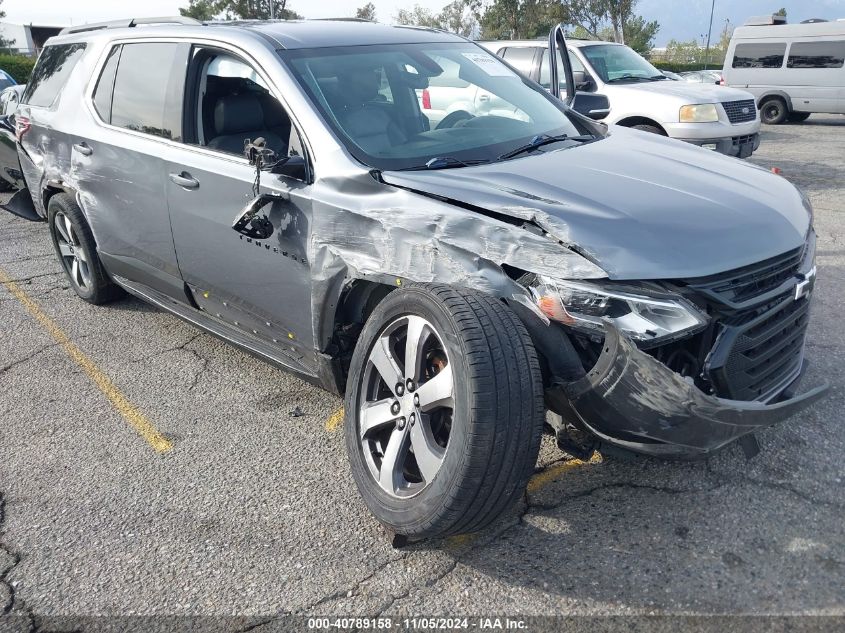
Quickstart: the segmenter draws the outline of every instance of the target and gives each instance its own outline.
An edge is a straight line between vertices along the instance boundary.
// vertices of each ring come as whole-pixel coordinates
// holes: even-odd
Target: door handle
[[[86,142],[82,142],[73,145],[73,149],[79,153],[84,156],[90,156],[93,152],[92,148],[85,143]]]
[[[182,172],[180,173],[170,173],[169,176],[170,180],[179,186],[186,189],[195,189],[199,188],[199,181],[192,177],[187,172]]]

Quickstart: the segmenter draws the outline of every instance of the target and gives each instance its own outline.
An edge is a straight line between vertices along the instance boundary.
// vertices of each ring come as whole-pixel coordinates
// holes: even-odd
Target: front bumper
[[[774,404],[723,399],[708,395],[652,357],[641,351],[626,337],[608,324],[602,352],[595,366],[584,378],[571,383],[551,387],[546,393],[546,400],[551,410],[595,435],[600,441],[632,451],[655,456],[692,458],[713,453],[739,438],[756,430],[777,424],[818,401],[829,387],[825,384],[806,393]]]
[[[724,138],[698,139],[678,139],[700,146],[705,146],[718,152],[726,155],[741,158],[746,158],[751,156],[753,152],[759,148],[761,139],[759,132],[754,134],[735,136]]]

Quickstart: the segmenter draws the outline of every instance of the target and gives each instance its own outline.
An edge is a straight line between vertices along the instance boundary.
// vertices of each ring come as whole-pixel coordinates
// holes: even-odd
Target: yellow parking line
[[[41,310],[37,303],[26,294],[4,271],[0,268],[0,282],[48,332],[71,359],[79,365],[131,427],[158,453],[165,453],[173,448],[172,442],[162,435],[137,407],[130,402],[102,370],[75,345],[55,322]]]
[[[334,412],[328,419],[325,424],[326,430],[331,433],[335,432],[340,429],[343,423],[345,414],[343,406],[341,408]]]
[[[557,479],[563,474],[584,465],[591,464],[597,464],[602,462],[602,457],[598,452],[594,452],[589,461],[585,462],[577,459],[566,461],[546,469],[536,474],[530,479],[526,488],[529,494],[536,493],[550,483]]]

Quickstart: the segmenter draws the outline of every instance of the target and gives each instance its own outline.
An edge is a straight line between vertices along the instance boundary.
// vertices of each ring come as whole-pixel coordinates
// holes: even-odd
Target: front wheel
[[[345,437],[353,475],[365,503],[378,520],[395,532],[417,539],[476,531],[489,524],[521,495],[536,463],[544,417],[543,391],[538,358],[524,326],[509,308],[492,297],[443,285],[425,285],[394,291],[378,305],[364,327],[354,354],[347,383]]]

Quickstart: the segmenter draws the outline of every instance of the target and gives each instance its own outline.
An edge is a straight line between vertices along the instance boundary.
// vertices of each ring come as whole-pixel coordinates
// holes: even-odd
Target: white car
[[[760,118],[753,95],[746,91],[722,86],[672,81],[629,47],[619,44],[600,41],[568,40],[569,53],[578,91],[601,94],[609,98],[610,112],[602,121],[672,137],[729,155],[746,158],[759,147]],[[478,42],[483,46],[498,55],[528,77],[549,88],[549,54],[546,42],[539,40]],[[563,77],[562,68],[558,76]]]

